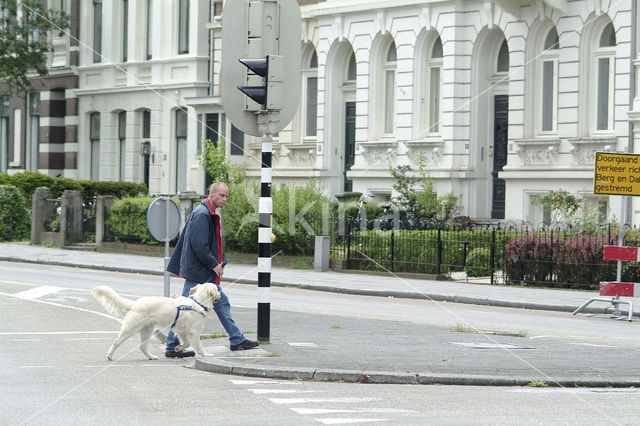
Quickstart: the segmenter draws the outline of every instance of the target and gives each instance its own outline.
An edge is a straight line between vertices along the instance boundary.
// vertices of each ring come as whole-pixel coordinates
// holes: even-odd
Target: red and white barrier
[[[640,297],[640,283],[608,282],[600,282],[600,296],[615,296],[636,297]]]
[[[636,261],[635,262],[640,261],[640,252],[639,247],[613,246],[604,246],[604,260]]]
[[[600,296],[607,296],[610,298],[597,297],[590,299],[572,313],[575,315],[584,309],[588,305],[593,302],[605,302],[609,303],[614,307],[616,316],[620,304],[625,304],[629,305],[628,320],[632,322],[633,310],[633,305],[632,301],[618,299],[621,297],[640,297],[640,283],[606,282],[600,282]],[[613,246],[604,246],[604,260],[628,261],[640,262],[640,252],[639,247]]]

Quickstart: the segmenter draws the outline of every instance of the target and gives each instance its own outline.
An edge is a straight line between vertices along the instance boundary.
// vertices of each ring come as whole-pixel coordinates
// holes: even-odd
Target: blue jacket
[[[216,213],[211,213],[206,199],[193,210],[186,222],[177,244],[168,264],[167,270],[188,280],[201,283],[208,281],[221,282],[212,269],[220,263],[219,259],[221,250],[220,227],[220,218]],[[210,279],[213,275],[214,279]]]

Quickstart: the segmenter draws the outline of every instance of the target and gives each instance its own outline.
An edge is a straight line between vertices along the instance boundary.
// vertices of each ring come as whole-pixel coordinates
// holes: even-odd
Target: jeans
[[[221,286],[217,286],[221,296],[218,302],[213,305],[215,311],[220,322],[229,336],[230,345],[239,344],[245,340],[245,336],[238,328],[231,315],[229,299],[223,291]],[[166,343],[166,352],[175,351],[176,346],[179,344],[179,339],[171,330],[168,335]],[[196,282],[185,280],[182,296],[189,297],[190,290],[198,284]]]

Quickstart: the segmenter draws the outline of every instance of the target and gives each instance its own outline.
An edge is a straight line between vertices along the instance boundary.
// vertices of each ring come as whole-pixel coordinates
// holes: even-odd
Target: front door
[[[345,102],[345,142],[344,165],[344,190],[345,192],[353,190],[353,181],[347,178],[347,173],[353,165],[355,160],[355,142],[356,108],[355,102]]]
[[[504,219],[505,215],[505,183],[503,179],[498,178],[499,173],[507,163],[508,119],[508,95],[496,95],[494,101],[494,130],[493,153],[492,186],[492,204],[491,217],[495,219]]]

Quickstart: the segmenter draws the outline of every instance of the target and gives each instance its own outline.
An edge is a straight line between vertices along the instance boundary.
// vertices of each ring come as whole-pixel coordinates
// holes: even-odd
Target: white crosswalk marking
[[[56,293],[65,290],[65,288],[45,285],[45,286],[36,287],[31,289],[27,290],[14,294],[14,298],[15,297],[22,299],[28,299],[33,300],[49,294]]]
[[[282,398],[275,397],[267,399],[273,403],[284,405],[311,404],[307,407],[288,407],[294,412],[301,415],[321,416],[325,415],[344,415],[340,417],[314,417],[315,421],[326,425],[383,422],[397,421],[397,419],[368,417],[374,415],[383,415],[415,413],[415,410],[411,410],[380,407],[366,407],[367,403],[383,401],[383,398],[371,397],[312,397]],[[286,385],[301,385],[301,382],[273,380],[240,380],[234,379],[229,382],[239,386],[248,386],[247,391],[257,395],[292,394],[312,393],[321,391],[293,389],[288,389]],[[351,405],[341,409],[336,406],[325,408],[320,404],[347,404]],[[358,417],[367,413],[367,417]],[[344,417],[345,414],[352,417]]]
[[[381,401],[383,398],[367,397],[336,397],[334,398],[270,398],[270,402],[271,401],[277,404],[288,404],[311,403],[349,403],[372,402]]]
[[[280,384],[295,385],[299,385],[302,383],[298,382],[283,381],[273,380],[230,380],[231,383],[237,385],[247,385],[270,384]]]
[[[289,394],[297,393],[295,394],[302,393],[312,393],[316,391],[312,391],[308,390],[303,391],[291,389],[248,389],[248,391],[257,394]]]
[[[399,409],[391,408],[373,408],[351,409],[335,409],[313,408],[294,408],[296,407],[290,409],[299,414],[326,414],[349,413],[382,413],[386,414],[397,413],[415,413],[416,410]]]
[[[360,418],[356,419],[352,418],[334,418],[318,419],[314,419],[319,422],[327,425],[336,424],[352,424],[356,423],[375,422],[379,422],[392,421],[392,419],[365,418]]]
[[[308,347],[317,348],[318,346],[317,344],[309,342],[290,342],[286,343],[290,346],[295,347]]]

